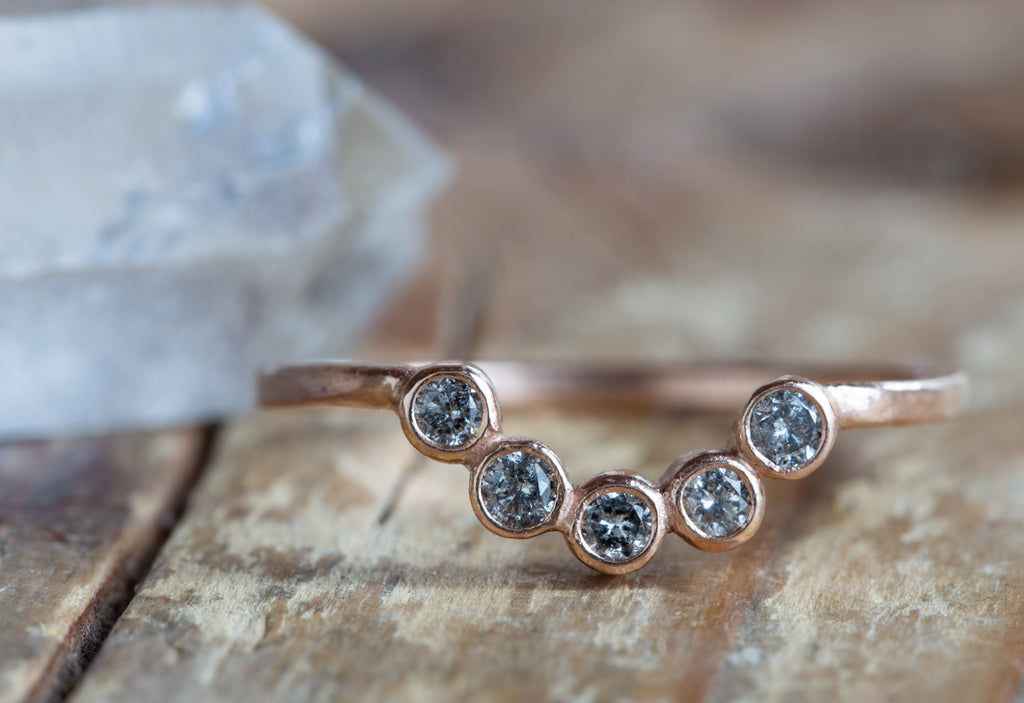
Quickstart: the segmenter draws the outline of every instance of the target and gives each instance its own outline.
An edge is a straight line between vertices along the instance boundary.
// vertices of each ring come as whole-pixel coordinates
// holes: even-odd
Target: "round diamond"
[[[629,561],[645,551],[653,537],[652,509],[647,501],[631,493],[608,492],[597,495],[582,510],[580,534],[585,545],[590,552],[603,560],[616,563]]]
[[[417,431],[428,442],[441,448],[460,448],[472,443],[480,431],[483,420],[482,403],[478,391],[470,384],[458,378],[442,377],[427,382],[419,389],[412,403],[412,417]]]
[[[755,403],[750,414],[749,431],[752,446],[764,457],[774,464],[784,469],[799,467],[811,461],[820,449],[823,431],[820,413],[816,405],[802,392],[785,388],[766,394]]]
[[[480,481],[480,495],[482,507],[495,524],[509,531],[529,529],[536,527],[548,520],[555,506],[558,495],[559,479],[554,469],[547,460],[526,451],[517,450],[499,455],[491,460],[484,469]]]
[[[742,530],[749,522],[753,509],[749,488],[736,471],[725,467],[717,467],[703,471],[688,482],[682,492],[682,508],[703,535],[713,538],[726,538]]]

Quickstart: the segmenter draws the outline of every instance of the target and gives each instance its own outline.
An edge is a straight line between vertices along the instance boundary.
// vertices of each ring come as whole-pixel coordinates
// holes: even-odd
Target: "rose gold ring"
[[[762,522],[765,506],[763,479],[800,479],[817,469],[829,454],[839,429],[934,422],[956,417],[965,406],[966,376],[913,367],[804,369],[804,375],[780,375],[777,367],[752,364],[710,364],[679,366],[542,366],[510,363],[401,365],[366,365],[336,361],[270,369],[260,377],[259,398],[263,406],[324,405],[395,410],[410,443],[424,455],[443,462],[464,464],[470,471],[469,491],[473,510],[486,528],[503,537],[526,538],[551,530],[563,533],[572,552],[586,565],[608,574],[633,572],[650,560],[666,534],[673,531],[698,549],[717,552],[735,548],[752,537]],[[494,385],[502,389],[505,405],[617,409],[663,409],[716,412],[742,407],[726,449],[688,453],[678,458],[657,483],[629,471],[610,471],[574,487],[562,462],[547,446],[531,439],[505,437],[501,430],[501,409]]]

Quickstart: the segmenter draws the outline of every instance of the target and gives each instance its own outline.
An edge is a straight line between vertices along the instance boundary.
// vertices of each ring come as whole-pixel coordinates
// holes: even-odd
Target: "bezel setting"
[[[628,573],[639,569],[651,559],[663,540],[668,525],[663,495],[657,486],[644,477],[628,471],[611,471],[599,475],[575,489],[575,508],[573,512],[571,527],[566,537],[571,550],[583,563],[605,573],[618,574]],[[643,502],[650,511],[650,534],[641,550],[627,559],[610,559],[598,553],[584,536],[584,522],[587,512],[599,497],[612,493],[632,495]]]
[[[486,450],[485,438],[500,435],[500,409],[494,389],[486,375],[474,366],[461,364],[436,364],[422,369],[409,380],[407,388],[403,394],[401,415],[403,430],[411,444],[424,455],[443,462],[460,463],[468,457],[478,454],[482,444]],[[441,379],[452,379],[466,384],[479,398],[481,417],[479,425],[469,440],[458,446],[450,446],[434,441],[420,425],[415,408],[416,400],[428,384]]]
[[[751,467],[739,458],[724,452],[709,451],[694,453],[682,456],[670,467],[664,483],[670,509],[670,523],[672,530],[692,545],[704,551],[719,552],[734,549],[747,541],[756,533],[763,519],[765,507],[765,499],[763,483]],[[746,487],[751,505],[749,518],[741,528],[723,536],[714,536],[702,529],[686,507],[684,494],[687,488],[704,473],[716,469],[726,469],[736,474]]]
[[[513,439],[502,441],[495,450],[482,459],[472,471],[470,479],[470,498],[474,512],[483,525],[499,536],[515,538],[527,538],[558,528],[558,524],[564,520],[564,513],[568,503],[567,497],[571,495],[572,486],[565,468],[557,455],[541,443],[523,439]],[[522,452],[536,457],[553,471],[551,487],[554,503],[544,520],[527,527],[511,527],[503,524],[488,510],[484,496],[482,483],[488,470],[494,461],[505,455],[517,452]]]
[[[783,376],[758,388],[747,403],[737,423],[736,436],[739,454],[762,476],[789,480],[805,477],[822,465],[833,447],[838,422],[836,414],[823,387],[805,378],[797,376]],[[787,390],[800,394],[814,405],[818,413],[821,425],[821,433],[817,449],[812,458],[795,466],[782,466],[774,461],[756,446],[751,430],[752,415],[759,401],[775,393]]]
[[[631,471],[607,471],[574,488],[563,462],[547,446],[526,438],[507,439],[501,432],[501,408],[489,378],[475,366],[456,363],[441,363],[410,370],[408,376],[400,376],[393,388],[405,435],[418,451],[438,461],[463,464],[470,470],[469,493],[473,511],[486,528],[499,536],[522,539],[551,531],[562,532],[573,554],[586,565],[605,574],[625,574],[639,569],[651,559],[668,533],[673,532],[703,551],[720,552],[736,548],[753,537],[763,521],[765,506],[764,478],[793,479],[808,475],[822,464],[832,447],[838,426],[837,417],[823,386],[799,376],[782,376],[758,388],[749,399],[735,424],[732,443],[724,450],[695,452],[679,457],[657,484]],[[795,467],[778,466],[752,442],[750,418],[759,400],[784,389],[798,393],[815,406],[822,426],[818,448],[811,459]],[[513,525],[488,509],[482,486],[485,474],[496,459],[518,451],[537,457],[551,472],[552,507],[541,521],[523,526]],[[461,445],[453,448],[431,440],[418,424],[416,398],[428,384],[447,377],[467,384],[480,400],[481,419],[475,435]],[[748,520],[737,530],[721,535],[710,534],[689,512],[684,501],[686,489],[705,472],[717,469],[732,471],[743,484],[750,504]],[[605,553],[585,535],[588,512],[602,496],[619,493],[641,502],[649,513],[648,535],[641,549],[621,560]],[[617,513],[613,510],[604,519],[620,517],[629,522],[628,510]],[[630,529],[624,522],[608,529]]]

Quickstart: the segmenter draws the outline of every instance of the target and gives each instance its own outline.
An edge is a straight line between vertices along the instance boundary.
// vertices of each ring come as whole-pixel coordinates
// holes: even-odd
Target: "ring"
[[[474,512],[486,528],[503,537],[526,538],[550,531],[561,531],[575,557],[603,574],[625,574],[648,562],[670,531],[701,550],[716,552],[734,549],[751,538],[761,524],[765,509],[764,479],[800,479],[817,469],[829,455],[839,429],[934,422],[954,418],[965,407],[966,376],[915,367],[811,368],[802,375],[780,374],[777,367],[752,364],[704,364],[681,366],[547,366],[509,363],[370,365],[342,362],[325,362],[269,369],[259,378],[259,401],[262,406],[342,406],[391,410],[398,414],[407,440],[421,453],[438,461],[464,464],[470,471],[470,498]],[[631,471],[609,471],[574,487],[562,462],[547,446],[531,439],[505,437],[501,430],[501,408],[492,379],[505,395],[506,406],[722,412],[741,408],[726,449],[687,453],[677,459],[657,483]]]

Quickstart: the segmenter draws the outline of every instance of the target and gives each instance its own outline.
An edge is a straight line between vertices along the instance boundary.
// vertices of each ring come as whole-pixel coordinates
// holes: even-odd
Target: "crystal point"
[[[43,9],[0,18],[1,94],[0,215],[0,352],[0,439],[201,422],[251,408],[253,374],[266,363],[336,356],[353,348],[398,285],[415,269],[425,242],[423,212],[447,177],[447,160],[408,122],[319,49],[262,9],[242,4],[124,3],[61,10]]]

